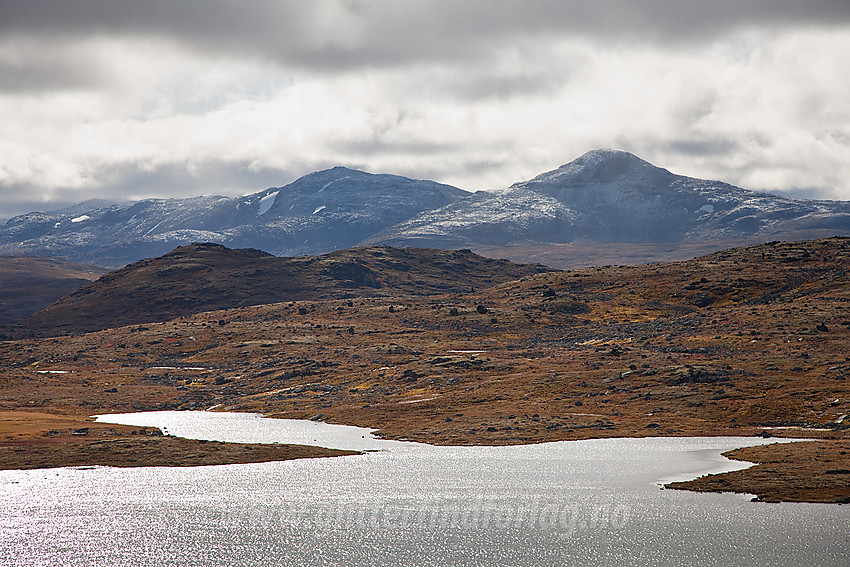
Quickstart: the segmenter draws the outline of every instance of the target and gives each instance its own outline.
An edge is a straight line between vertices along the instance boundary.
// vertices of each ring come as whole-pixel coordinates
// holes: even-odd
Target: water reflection
[[[106,468],[0,472],[0,565],[435,565],[679,565],[846,565],[850,507],[826,505],[768,505],[732,495],[705,495],[659,489],[660,479],[686,477],[730,466],[718,454],[722,450],[765,441],[751,438],[647,439],[616,439],[506,447],[440,447],[375,440],[366,431],[317,428],[312,424],[301,433],[325,443],[359,443],[379,451],[351,457],[209,467],[116,469]],[[305,426],[241,415],[170,412],[123,418],[141,426],[162,425],[175,434],[233,441],[291,442],[289,427]]]

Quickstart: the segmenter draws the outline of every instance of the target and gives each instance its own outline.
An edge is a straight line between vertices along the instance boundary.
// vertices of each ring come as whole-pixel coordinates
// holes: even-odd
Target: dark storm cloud
[[[454,99],[473,101],[477,101],[490,98],[503,99],[509,99],[527,96],[545,96],[553,94],[572,78],[570,68],[561,68],[556,71],[541,69],[533,72],[525,69],[497,72],[481,70],[459,74],[453,78],[445,79],[441,85],[443,93]]]
[[[59,50],[43,49],[39,51],[37,48],[22,46],[21,51],[26,51],[26,58],[5,56],[0,52],[0,91],[9,93],[38,91],[56,89],[82,89],[95,87],[105,79],[97,65],[80,53],[76,53]]]
[[[48,41],[101,34],[163,36],[207,52],[251,54],[290,65],[329,68],[397,65],[417,61],[483,57],[503,43],[522,37],[532,41],[538,36],[596,36],[602,41],[617,39],[646,41],[658,43],[700,41],[742,26],[820,25],[833,26],[850,24],[850,3],[846,0],[786,0],[712,1],[622,0],[591,2],[544,0],[468,0],[286,1],[157,0],[137,1],[96,0],[86,1],[53,0],[32,2],[6,1],[0,5],[0,35],[34,34]]]

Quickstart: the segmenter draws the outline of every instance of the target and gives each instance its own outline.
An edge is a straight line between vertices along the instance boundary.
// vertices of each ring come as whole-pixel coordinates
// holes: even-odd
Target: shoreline
[[[31,412],[18,411],[14,412],[0,412],[0,470],[25,470],[85,466],[134,467],[162,466],[177,467],[256,463],[296,459],[356,455],[361,452],[294,444],[227,443],[189,439],[163,434],[159,428],[149,426],[139,427],[101,423],[88,418]]]
[[[702,492],[754,494],[753,501],[775,503],[784,502],[850,504],[850,470],[847,466],[847,456],[850,452],[850,442],[843,440],[818,440],[744,447],[721,453],[727,458],[738,461],[753,463],[751,467],[725,473],[704,475],[692,480],[667,483],[664,488]]]
[[[0,412],[0,423],[5,424],[0,436],[0,470],[22,470],[76,466],[142,467],[151,466],[181,467],[270,462],[301,458],[314,458],[363,454],[359,450],[333,449],[306,444],[239,443],[191,439],[163,434],[159,428],[148,426],[118,425],[85,418],[33,412]],[[839,439],[799,440],[783,437],[772,443],[742,447],[720,453],[723,457],[751,465],[730,471],[705,474],[690,480],[663,482],[663,488],[701,492],[754,494],[754,501],[767,502],[850,503],[850,469],[845,468],[850,452],[850,441]],[[705,432],[701,434],[663,436],[668,437],[713,437],[730,436]],[[394,436],[389,430],[378,431],[378,439],[391,440]],[[436,445],[485,446],[479,443],[437,443]],[[583,438],[598,439],[616,437],[607,435]],[[651,436],[620,435],[624,438],[639,438]],[[552,442],[545,438],[536,442]]]

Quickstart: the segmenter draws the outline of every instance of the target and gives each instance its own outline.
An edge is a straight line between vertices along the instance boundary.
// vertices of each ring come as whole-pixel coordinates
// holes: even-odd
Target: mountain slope
[[[231,245],[259,248],[280,255],[313,254],[351,247],[382,229],[407,219],[422,211],[441,207],[469,194],[457,188],[428,181],[421,181],[393,175],[375,175],[340,167],[306,175],[284,188],[273,188],[241,200],[238,205],[239,211],[247,211],[249,218],[228,233]]]
[[[570,239],[576,236],[574,227],[578,214],[553,197],[532,191],[510,189],[498,192],[480,192],[433,211],[423,212],[408,220],[387,229],[368,239],[367,244],[378,243],[397,246],[431,246],[443,248],[476,247],[485,244],[502,246],[525,240],[550,240],[553,235]]]
[[[52,258],[30,257],[0,257],[0,324],[16,323],[51,304],[55,301],[98,278],[105,271],[94,266],[75,264]]]
[[[469,193],[451,186],[392,175],[379,175],[339,167],[307,175],[288,185],[237,198],[210,196],[181,199],[152,199],[126,204],[103,201],[89,201],[73,207],[49,213],[30,213],[12,218],[0,229],[0,255],[48,255],[118,267],[143,258],[161,255],[180,245],[195,242],[214,242],[234,247],[258,248],[277,255],[315,254],[351,247],[367,237],[418,213],[446,205]]]
[[[501,191],[471,196],[434,211],[426,211],[369,239],[368,243],[391,243],[395,245],[413,245],[426,241],[432,246],[454,246],[460,242],[474,248],[490,245],[505,245],[523,241],[559,243],[587,240],[603,243],[667,243],[721,241],[742,243],[769,240],[778,236],[786,238],[850,233],[850,203],[842,202],[797,200],[748,191],[722,182],[703,180],[673,174],[626,152],[596,149],[561,167]]]
[[[554,170],[498,191],[471,193],[446,185],[391,175],[376,175],[340,167],[309,174],[289,184],[238,198],[209,196],[186,199],[154,199],[126,204],[95,200],[53,213],[31,213],[10,219],[0,230],[0,255],[46,255],[116,267],[144,258],[164,254],[175,247],[193,242],[214,242],[236,248],[256,248],[278,255],[318,254],[359,245],[379,244],[443,248],[470,248],[481,254],[524,261],[538,256],[554,267],[680,259],[729,247],[778,240],[799,240],[850,234],[850,202],[798,200],[749,191],[721,182],[679,176],[624,151],[594,150]]]
[[[140,261],[104,276],[27,319],[23,324],[24,328],[41,334],[91,331],[129,324],[161,321],[204,311],[308,299],[342,299],[360,297],[396,297],[473,291],[529,275],[552,270],[541,266],[523,265],[480,257],[467,250],[455,251],[420,249],[398,249],[382,246],[344,250],[321,256],[281,258],[253,249],[232,250],[218,244],[193,244],[178,248],[164,256]]]

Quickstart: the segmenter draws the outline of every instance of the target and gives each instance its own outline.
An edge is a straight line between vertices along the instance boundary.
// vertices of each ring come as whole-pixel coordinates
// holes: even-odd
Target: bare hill
[[[96,266],[72,263],[60,259],[40,257],[0,257],[0,324],[16,323],[37,312],[64,296],[96,279],[106,271]]]
[[[508,261],[484,258],[466,250],[403,249],[381,246],[350,249],[319,256],[281,258],[253,249],[233,250],[217,244],[194,244],[177,248],[164,256],[140,261],[105,275],[95,282],[78,290],[25,321],[24,328],[42,334],[92,331],[124,325],[166,320],[205,311],[298,300],[349,299],[360,297],[423,295],[474,291],[550,269],[540,266],[516,264]]]

